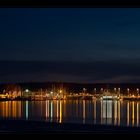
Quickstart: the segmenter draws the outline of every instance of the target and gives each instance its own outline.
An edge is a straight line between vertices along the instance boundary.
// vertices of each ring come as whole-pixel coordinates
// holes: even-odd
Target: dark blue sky
[[[140,82],[140,13],[140,9],[126,8],[49,8],[28,8],[21,8],[23,9],[15,8],[8,9],[0,8],[0,61],[2,67],[0,75],[1,77],[1,81],[49,81],[84,82]],[[21,62],[8,62],[9,67],[6,62],[2,62],[2,60],[12,61],[23,61]],[[36,61],[42,61],[41,64]],[[28,62],[30,61],[34,61],[36,62]]]

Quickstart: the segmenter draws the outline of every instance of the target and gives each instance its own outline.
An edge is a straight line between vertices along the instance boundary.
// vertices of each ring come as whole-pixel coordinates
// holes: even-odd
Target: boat
[[[120,98],[120,96],[109,92],[104,92],[102,96],[99,98],[102,100],[119,100]]]

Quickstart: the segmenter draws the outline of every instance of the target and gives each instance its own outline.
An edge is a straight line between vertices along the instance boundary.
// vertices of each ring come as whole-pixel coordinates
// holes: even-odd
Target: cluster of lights
[[[114,88],[115,92],[117,89],[117,88]],[[118,92],[119,90],[120,92],[120,88],[118,88]]]

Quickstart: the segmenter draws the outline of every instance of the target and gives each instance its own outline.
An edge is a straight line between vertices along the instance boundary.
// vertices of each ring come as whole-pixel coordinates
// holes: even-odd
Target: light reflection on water
[[[138,101],[120,101],[104,100],[100,101],[96,100],[48,100],[44,101],[10,101],[0,102],[0,118],[3,119],[15,119],[30,120],[34,120],[52,122],[65,123],[63,122],[73,123],[94,124],[116,125],[133,126],[140,126],[139,121],[139,117],[140,113],[139,108],[140,102]]]
[[[28,101],[26,101],[26,111],[25,109],[26,113],[26,120],[28,120]]]

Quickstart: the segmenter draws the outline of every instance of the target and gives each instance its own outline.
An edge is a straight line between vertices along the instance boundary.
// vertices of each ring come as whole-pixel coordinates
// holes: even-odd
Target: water
[[[49,122],[68,123],[76,123],[89,124],[116,125],[121,126],[119,125],[126,126],[140,126],[139,120],[140,112],[140,102],[138,101],[119,101],[105,100],[101,101],[95,100],[58,100],[50,101],[52,100],[48,100],[44,101],[8,101],[0,102],[0,119],[30,120],[43,121]]]

